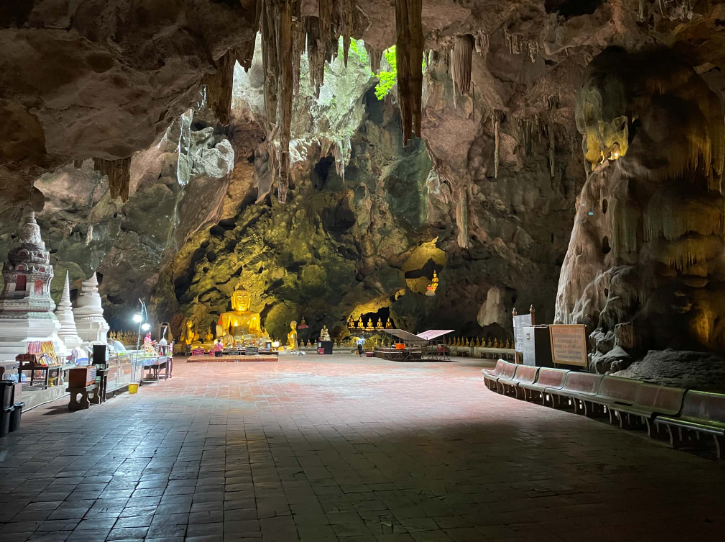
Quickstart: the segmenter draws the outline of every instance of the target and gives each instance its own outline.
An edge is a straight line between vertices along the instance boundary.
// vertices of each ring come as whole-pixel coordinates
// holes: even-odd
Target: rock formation
[[[608,49],[595,58],[589,66],[577,100],[577,127],[582,134],[585,163],[591,172],[581,194],[571,241],[561,274],[557,299],[557,321],[587,324],[597,349],[604,354],[615,345],[634,350],[645,348],[689,348],[720,349],[725,348],[725,331],[723,327],[725,263],[721,257],[725,248],[724,211],[722,192],[723,154],[723,118],[719,99],[694,70],[665,51],[631,54],[619,49]]]
[[[586,321],[601,352],[620,345],[659,345],[652,332],[673,304],[685,332],[672,334],[672,345],[720,349],[717,300],[720,202],[723,42],[719,28],[722,6],[713,2],[474,0],[269,0],[157,2],[39,0],[18,9],[0,9],[0,108],[7,125],[0,138],[0,252],[13,244],[12,233],[24,208],[36,208],[56,267],[70,272],[71,292],[97,268],[106,315],[121,329],[136,298],[151,299],[156,318],[177,323],[192,315],[202,324],[224,309],[228,286],[240,277],[257,284],[256,307],[281,335],[303,306],[312,326],[344,334],[346,319],[386,309],[398,325],[415,331],[440,325],[479,332],[481,325],[508,328],[511,308],[534,304],[541,322],[553,321],[558,279],[570,237],[572,245],[556,307],[561,321]],[[684,106],[688,149],[678,149],[669,117],[674,101]],[[372,72],[390,74],[399,83],[379,102],[372,89],[379,80]],[[606,58],[622,83],[620,91],[600,87]],[[434,271],[441,279],[435,296],[423,295]],[[671,297],[648,292],[651,276]],[[623,48],[621,67],[607,46]],[[52,286],[56,297],[64,287],[59,277]],[[582,80],[587,90],[577,103]]]

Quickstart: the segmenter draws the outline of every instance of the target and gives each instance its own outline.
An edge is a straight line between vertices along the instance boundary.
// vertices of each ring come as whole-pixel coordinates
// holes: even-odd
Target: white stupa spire
[[[70,350],[81,346],[82,340],[78,333],[75,322],[72,306],[70,299],[69,276],[67,271],[63,293],[57,309],[55,313],[61,325],[58,335],[64,342],[67,350],[67,355],[70,355]]]
[[[82,283],[81,291],[77,300],[76,306],[73,310],[76,322],[76,327],[80,336],[85,343],[90,344],[106,344],[109,327],[103,316],[102,300],[98,291],[98,282],[95,271],[90,278]]]

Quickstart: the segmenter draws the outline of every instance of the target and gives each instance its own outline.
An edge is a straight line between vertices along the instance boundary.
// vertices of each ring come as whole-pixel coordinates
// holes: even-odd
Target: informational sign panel
[[[526,314],[518,315],[513,316],[514,340],[515,341],[514,346],[515,352],[522,353],[524,352],[525,335],[524,330],[525,327],[529,327],[533,325],[531,312]]]
[[[254,355],[254,356],[258,355],[258,347],[256,346],[247,346],[245,349],[245,354],[248,355]]]
[[[571,365],[587,367],[587,351],[585,325],[574,324],[570,325],[557,324],[549,326],[551,345],[552,361],[556,364]]]

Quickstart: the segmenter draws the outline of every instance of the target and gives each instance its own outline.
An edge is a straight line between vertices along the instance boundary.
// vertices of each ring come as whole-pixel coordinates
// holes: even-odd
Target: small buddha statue
[[[465,346],[468,347],[470,346],[470,339],[468,338],[466,338]]]
[[[249,310],[251,302],[251,297],[247,291],[238,287],[231,296],[232,311],[222,313],[219,320],[223,333],[228,333],[234,336],[241,336],[250,335],[254,338],[262,337],[260,314]]]
[[[298,345],[297,322],[293,320],[290,323],[290,330],[287,337],[287,344],[290,350],[296,350]]]
[[[477,337],[473,346],[476,347],[480,347],[480,338]]]
[[[347,326],[349,329],[353,329],[355,326],[355,321],[352,316],[351,314],[349,320],[348,318]]]
[[[383,319],[379,318],[376,325],[376,330],[380,331],[383,330],[383,325],[382,320]]]
[[[387,329],[393,329],[393,326],[391,321],[389,317],[388,316],[385,327]]]
[[[360,317],[357,324],[357,328],[362,330],[363,328],[364,330],[364,323],[361,315]]]
[[[212,343],[214,339],[213,335],[211,332],[211,330],[207,330],[207,333],[205,337],[205,342],[210,343]]]
[[[312,345],[311,340],[308,339],[307,344],[306,346],[309,347],[313,346]]]
[[[326,342],[331,340],[329,332],[325,324],[323,327],[320,334],[320,341],[326,341]]]
[[[494,346],[493,347],[495,348],[499,348],[499,342],[497,337],[494,342]]]

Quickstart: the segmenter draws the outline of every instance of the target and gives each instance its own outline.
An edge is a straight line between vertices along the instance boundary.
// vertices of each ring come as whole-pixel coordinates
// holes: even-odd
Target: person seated
[[[220,339],[216,339],[216,341],[213,348],[215,357],[222,357],[223,353],[224,346],[221,341]]]

